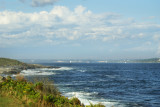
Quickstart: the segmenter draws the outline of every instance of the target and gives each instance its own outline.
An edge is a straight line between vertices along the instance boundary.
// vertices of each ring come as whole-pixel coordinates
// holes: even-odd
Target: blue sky
[[[6,57],[20,59],[128,59],[147,58],[160,57],[160,0],[0,0],[0,57]]]

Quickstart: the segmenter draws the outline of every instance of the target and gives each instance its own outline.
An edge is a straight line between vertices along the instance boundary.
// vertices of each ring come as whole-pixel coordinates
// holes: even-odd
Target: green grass
[[[23,77],[24,76],[17,76],[15,81],[11,77],[7,77],[4,81],[0,83],[0,94],[3,95],[4,95],[10,98],[10,97],[18,99],[20,99],[20,102],[23,102],[22,105],[24,104],[28,106],[49,107],[85,107],[84,104],[81,103],[79,99],[74,97],[70,99],[69,99],[66,97],[62,96],[55,86],[52,84],[51,86],[50,82],[46,81],[40,81],[35,83],[29,82],[26,81]],[[4,107],[9,101],[12,105],[13,100],[12,99],[4,98],[0,98],[2,99],[2,103],[4,103]],[[96,105],[90,104],[92,105],[86,106],[89,107],[104,107],[104,106],[100,104]],[[21,105],[20,103],[19,105]]]
[[[0,107],[25,107],[25,104],[24,104],[17,99],[15,98],[3,96],[0,96]]]
[[[4,58],[0,58],[0,66],[22,66],[27,65],[25,63],[12,59]]]
[[[19,69],[18,68],[24,69],[28,69],[41,68],[51,68],[49,66],[45,66],[38,64],[29,64],[21,62],[17,60],[6,58],[0,58],[0,67],[11,67]]]

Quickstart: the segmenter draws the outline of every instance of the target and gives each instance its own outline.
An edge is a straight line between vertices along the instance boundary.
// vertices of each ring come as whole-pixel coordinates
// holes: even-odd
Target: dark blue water
[[[108,107],[114,106],[115,107],[160,107],[160,64],[156,63],[152,63],[146,64],[142,63],[131,63],[133,64],[121,63],[111,64],[107,63],[101,64],[103,63],[97,63],[93,64],[89,63],[88,64],[84,63],[55,63],[51,64],[43,64],[46,65],[55,66],[66,67],[63,69],[59,70],[45,71],[48,72],[53,72],[56,74],[50,75],[47,76],[52,80],[54,80],[54,82],[58,87],[62,93],[64,95],[70,97],[75,96],[81,99],[83,103],[88,104],[89,104],[89,100],[91,102],[96,102],[94,103],[100,102],[104,104]]]

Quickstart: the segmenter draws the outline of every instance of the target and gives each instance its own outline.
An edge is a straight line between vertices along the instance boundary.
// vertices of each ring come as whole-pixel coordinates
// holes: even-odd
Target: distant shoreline
[[[150,58],[148,59],[117,59],[119,60],[113,59],[94,59],[96,60],[92,59],[47,59],[49,60],[45,59],[33,59],[35,60],[31,59],[19,59],[20,61],[30,63],[36,63],[40,64],[47,63],[160,63],[160,58]]]

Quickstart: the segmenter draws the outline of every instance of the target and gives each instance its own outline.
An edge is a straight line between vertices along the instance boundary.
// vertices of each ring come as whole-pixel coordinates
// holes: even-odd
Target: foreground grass
[[[84,107],[86,106],[85,105],[81,103],[79,99],[74,97],[75,98],[68,99],[68,98],[61,95],[60,93],[54,85],[49,85],[49,84],[48,80],[46,83],[46,80],[44,85],[43,82],[35,82],[37,83],[28,82],[21,76],[17,76],[17,79],[15,80],[14,81],[11,77],[7,77],[4,81],[0,83],[0,94],[3,95],[8,96],[6,97],[1,97],[1,102],[4,107],[6,107],[5,104],[9,103],[7,104],[16,104],[18,103],[11,103],[13,102],[12,98],[16,98],[13,100],[20,99],[20,101],[18,101],[23,103],[19,104],[21,103],[18,104],[19,106],[17,107],[23,107],[23,105],[33,107],[33,106],[36,107]],[[100,104],[94,105],[92,104],[85,107],[105,107],[104,106]],[[11,99],[9,98],[12,97]]]
[[[15,98],[3,96],[0,96],[0,107],[25,107],[25,104],[24,104],[17,99]]]

